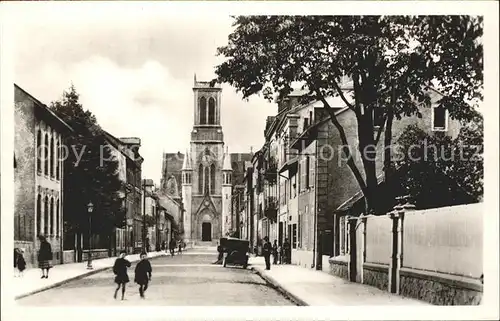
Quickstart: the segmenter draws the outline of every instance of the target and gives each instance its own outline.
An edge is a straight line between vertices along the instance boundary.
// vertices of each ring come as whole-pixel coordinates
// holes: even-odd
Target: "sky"
[[[15,32],[15,59],[14,76],[17,84],[45,104],[61,98],[63,92],[73,83],[79,95],[82,105],[96,116],[100,126],[117,137],[140,137],[142,146],[139,151],[144,158],[142,176],[160,183],[163,152],[185,152],[188,147],[193,123],[193,80],[195,72],[198,80],[210,80],[215,76],[213,68],[225,58],[216,56],[216,48],[227,44],[227,38],[232,30],[232,19],[228,15],[215,13],[175,14],[149,7],[134,11],[110,7],[108,11],[103,7],[89,14],[83,14],[75,7],[52,10],[48,8],[33,9],[20,16]],[[254,150],[260,148],[264,141],[263,134],[266,116],[276,114],[277,106],[256,95],[245,102],[233,87],[223,85],[221,120],[226,144],[231,152],[249,152],[252,145]]]

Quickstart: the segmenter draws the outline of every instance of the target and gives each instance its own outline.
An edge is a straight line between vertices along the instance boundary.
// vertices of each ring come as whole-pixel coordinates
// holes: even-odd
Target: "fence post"
[[[349,249],[349,262],[348,266],[349,276],[349,280],[352,282],[356,282],[357,270],[357,266],[356,259],[357,255],[356,232],[356,228],[357,218],[353,217],[348,217],[348,227]]]
[[[363,265],[366,261],[366,244],[367,222],[367,216],[364,216],[361,218],[362,222],[362,258],[361,262],[358,262],[360,267],[361,279],[361,283],[364,283],[364,276],[363,269]]]

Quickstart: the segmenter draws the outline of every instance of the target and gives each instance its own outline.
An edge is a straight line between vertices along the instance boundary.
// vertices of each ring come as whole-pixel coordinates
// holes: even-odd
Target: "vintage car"
[[[227,237],[229,238],[220,238],[220,249],[223,254],[223,261],[222,263],[225,268],[228,265],[240,265],[244,268],[246,268],[248,264],[249,241],[241,239]]]

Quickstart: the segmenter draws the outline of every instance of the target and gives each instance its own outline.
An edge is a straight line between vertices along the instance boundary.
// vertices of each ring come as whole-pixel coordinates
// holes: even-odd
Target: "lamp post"
[[[92,257],[91,252],[92,248],[91,243],[92,231],[91,226],[92,222],[91,217],[93,209],[93,205],[92,202],[89,202],[87,206],[89,221],[89,240],[88,249],[89,247],[88,256],[87,269],[91,270],[92,268],[93,270],[92,261]]]
[[[146,239],[146,195],[146,183],[144,179],[143,181],[143,214],[142,212],[143,216],[142,228],[143,226],[142,233],[142,251],[146,252],[146,243],[145,245]]]

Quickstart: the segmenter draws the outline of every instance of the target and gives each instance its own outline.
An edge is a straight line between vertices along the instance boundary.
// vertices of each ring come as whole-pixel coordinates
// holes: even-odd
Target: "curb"
[[[112,269],[113,266],[109,266],[107,267],[103,267],[94,269],[79,275],[48,285],[26,293],[15,296],[13,300],[18,300],[38,293],[46,291],[50,289],[55,288],[70,282],[81,279],[88,276]],[[162,255],[154,256],[151,260],[164,256],[164,252]],[[137,262],[141,259],[137,259],[130,262],[133,263]]]
[[[286,289],[278,282],[273,278],[264,274],[261,270],[253,266],[249,266],[250,269],[256,273],[263,279],[273,288],[299,306],[309,306],[309,304],[305,301]]]

